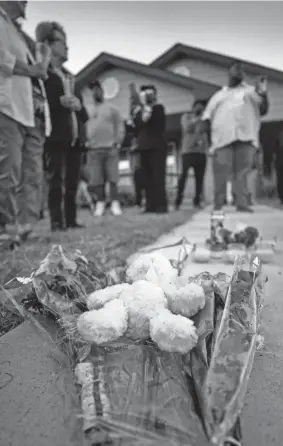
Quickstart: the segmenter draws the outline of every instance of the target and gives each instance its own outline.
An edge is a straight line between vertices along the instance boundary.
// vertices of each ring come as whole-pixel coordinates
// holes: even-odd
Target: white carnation
[[[130,287],[130,285],[125,283],[123,284],[119,284],[115,285],[99,290],[96,291],[90,294],[87,298],[87,306],[89,310],[98,309],[102,308],[106,303],[119,298],[121,293],[126,289]]]
[[[78,331],[84,340],[96,344],[101,344],[117,340],[120,337],[126,332],[128,324],[128,314],[127,309],[122,301],[116,300],[106,303],[104,308],[97,310],[88,311],[79,316],[77,323],[77,327]]]
[[[171,281],[175,279],[177,275],[177,271],[173,268],[169,260],[164,256],[157,252],[148,254],[144,254],[138,257],[129,267],[126,272],[127,280],[130,282],[134,282],[138,280],[146,280],[154,283],[161,286],[163,282],[167,281]]]
[[[169,352],[177,352],[182,354],[186,354],[196,346],[198,339],[195,326],[191,320],[180,315],[174,315],[168,310],[164,310],[150,321],[150,335],[152,340],[158,345],[161,350]]]
[[[120,300],[124,303],[128,310],[128,329],[126,335],[130,338],[135,340],[140,339],[147,339],[149,336],[149,322],[151,318],[155,316],[163,309],[167,307],[167,300],[162,289],[155,284],[142,280],[140,280],[133,283],[131,287],[123,291],[120,296]]]
[[[202,287],[194,283],[190,283],[183,286],[178,287],[174,284],[168,284],[164,287],[164,291],[166,296],[168,300],[168,306],[172,313],[182,315],[186,317],[190,317],[194,316],[197,312],[204,308],[205,304],[205,293]]]

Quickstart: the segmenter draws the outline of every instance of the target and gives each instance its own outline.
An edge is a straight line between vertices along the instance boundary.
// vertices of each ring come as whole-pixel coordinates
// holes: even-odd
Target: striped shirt
[[[182,139],[181,146],[181,154],[194,153],[199,153],[206,154],[208,146],[207,135],[202,130],[202,125],[201,118],[194,117],[189,114],[190,113],[186,113],[182,115],[181,120]]]

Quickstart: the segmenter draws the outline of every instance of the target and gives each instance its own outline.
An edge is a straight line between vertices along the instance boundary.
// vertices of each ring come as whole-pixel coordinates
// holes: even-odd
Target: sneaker
[[[0,226],[0,242],[4,242],[9,240],[11,238],[7,231],[5,226]]]
[[[85,227],[86,226],[82,224],[77,222],[72,222],[74,223],[67,223],[66,225],[67,229],[84,229]]]
[[[119,201],[116,200],[111,203],[111,211],[114,216],[118,216],[122,214],[121,206],[120,205]]]
[[[29,237],[33,231],[33,229],[32,225],[28,223],[29,224],[19,225],[18,230],[18,234],[19,238],[23,241],[26,241]]]
[[[95,217],[100,217],[104,214],[105,210],[105,202],[97,202],[96,207],[94,214]]]
[[[66,226],[64,224],[56,222],[51,222],[51,232],[59,232],[64,231],[66,230]]]

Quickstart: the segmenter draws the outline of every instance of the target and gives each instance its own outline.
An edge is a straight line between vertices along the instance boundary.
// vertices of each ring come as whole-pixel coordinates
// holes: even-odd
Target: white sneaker
[[[116,200],[111,203],[111,211],[114,216],[118,216],[122,214],[121,206],[120,205],[119,201]]]
[[[33,228],[31,224],[30,223],[26,223],[28,224],[20,225],[18,227],[18,235],[21,240],[25,241],[29,238],[33,231]]]
[[[94,214],[95,217],[100,217],[104,214],[105,210],[105,202],[97,202],[96,207]]]

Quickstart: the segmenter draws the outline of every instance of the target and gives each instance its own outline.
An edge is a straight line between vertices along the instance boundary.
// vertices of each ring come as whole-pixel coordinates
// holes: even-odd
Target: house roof
[[[95,77],[100,75],[108,69],[115,67],[153,78],[160,81],[168,82],[177,86],[182,87],[196,91],[204,97],[211,95],[220,88],[216,85],[186,77],[164,70],[144,64],[131,60],[116,56],[108,53],[102,52],[93,60],[77,73],[76,78],[76,84],[79,89],[88,84]]]
[[[228,68],[235,59],[242,62],[245,70],[253,74],[260,75],[265,75],[274,80],[281,82],[283,82],[283,71],[278,70],[247,61],[238,58],[209,51],[180,43],[177,43],[170,48],[153,61],[150,65],[151,67],[163,69],[169,64],[181,57],[193,58],[220,65]]]

